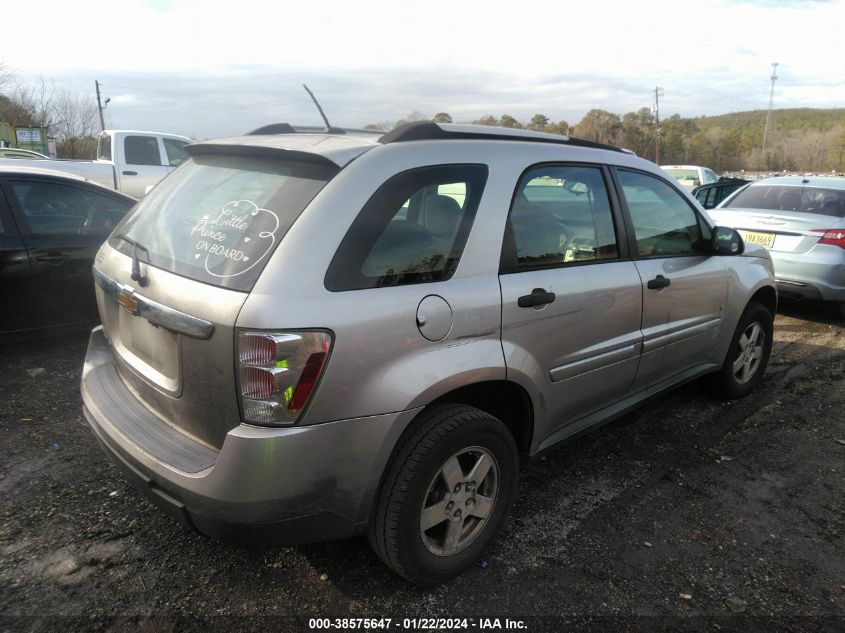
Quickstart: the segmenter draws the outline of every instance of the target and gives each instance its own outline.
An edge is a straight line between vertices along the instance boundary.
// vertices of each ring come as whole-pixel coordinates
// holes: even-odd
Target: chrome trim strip
[[[146,319],[154,325],[163,327],[171,331],[199,339],[209,339],[214,331],[214,325],[210,322],[166,306],[136,293],[133,287],[123,285],[112,279],[94,267],[92,270],[95,283],[103,290],[106,296],[119,303],[120,292],[126,292],[138,303],[137,315]]]
[[[808,287],[808,284],[801,282],[777,278],[776,279],[776,283],[786,285],[800,287]]]
[[[647,336],[643,344],[643,354],[647,353],[660,348],[682,340],[718,329],[721,323],[721,318],[717,317],[691,325],[687,324],[674,328],[668,332],[653,333]]]
[[[586,358],[560,366],[550,370],[549,374],[552,382],[556,382],[568,379],[587,372],[592,371],[627,360],[636,358],[640,355],[641,343],[637,342],[635,344]]]

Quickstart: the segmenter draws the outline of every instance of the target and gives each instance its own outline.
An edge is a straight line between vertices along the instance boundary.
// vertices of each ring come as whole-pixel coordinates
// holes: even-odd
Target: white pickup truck
[[[106,130],[100,134],[98,141],[97,159],[93,161],[52,159],[0,158],[0,165],[9,164],[48,168],[78,175],[137,198],[143,197],[146,191],[186,158],[184,146],[193,142],[190,138],[166,133],[125,130]]]

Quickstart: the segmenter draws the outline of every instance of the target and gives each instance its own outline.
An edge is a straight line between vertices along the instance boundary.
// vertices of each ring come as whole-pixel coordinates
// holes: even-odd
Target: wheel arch
[[[397,455],[407,440],[418,428],[421,418],[421,413],[431,406],[439,404],[460,404],[477,408],[488,413],[503,422],[513,437],[520,455],[527,455],[530,451],[533,434],[534,419],[533,406],[530,396],[523,387],[511,381],[503,380],[488,380],[461,386],[442,394],[427,404],[404,429],[392,448],[375,490],[371,512],[374,512],[388,473]]]
[[[776,289],[772,286],[763,286],[755,291],[749,300],[749,303],[754,302],[761,304],[769,310],[774,318],[777,308],[778,298]]]

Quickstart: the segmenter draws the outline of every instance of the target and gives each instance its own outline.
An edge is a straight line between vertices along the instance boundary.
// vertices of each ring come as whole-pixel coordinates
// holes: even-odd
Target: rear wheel
[[[740,319],[722,368],[717,377],[717,384],[721,392],[729,398],[741,398],[752,392],[762,378],[770,356],[773,334],[773,316],[770,311],[760,304],[752,302],[747,306]]]
[[[514,439],[503,423],[491,415],[471,407],[447,404],[435,406],[424,412],[418,426],[400,449],[388,470],[369,530],[370,542],[382,560],[398,574],[418,585],[428,585],[448,580],[475,563],[500,529],[514,497],[518,471],[518,455]]]

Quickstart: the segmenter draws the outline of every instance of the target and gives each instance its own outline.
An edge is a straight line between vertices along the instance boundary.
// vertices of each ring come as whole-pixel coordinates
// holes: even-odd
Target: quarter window
[[[152,136],[126,136],[124,142],[126,163],[134,165],[152,165],[161,166],[161,161],[157,138]]]
[[[634,230],[638,255],[642,257],[659,257],[689,255],[695,254],[701,242],[702,236],[696,213],[676,190],[660,179],[643,173],[619,170],[619,175]]]
[[[523,176],[518,186],[509,217],[502,257],[502,272],[545,267],[555,267],[583,262],[606,260],[619,258],[612,214],[605,182],[600,169],[596,167],[551,165],[532,169]]]
[[[478,206],[487,176],[487,167],[482,165],[447,165],[414,169],[394,176],[381,186],[366,204],[350,228],[333,259],[326,276],[326,287],[333,291],[359,289],[441,281],[450,278],[456,270]]]

